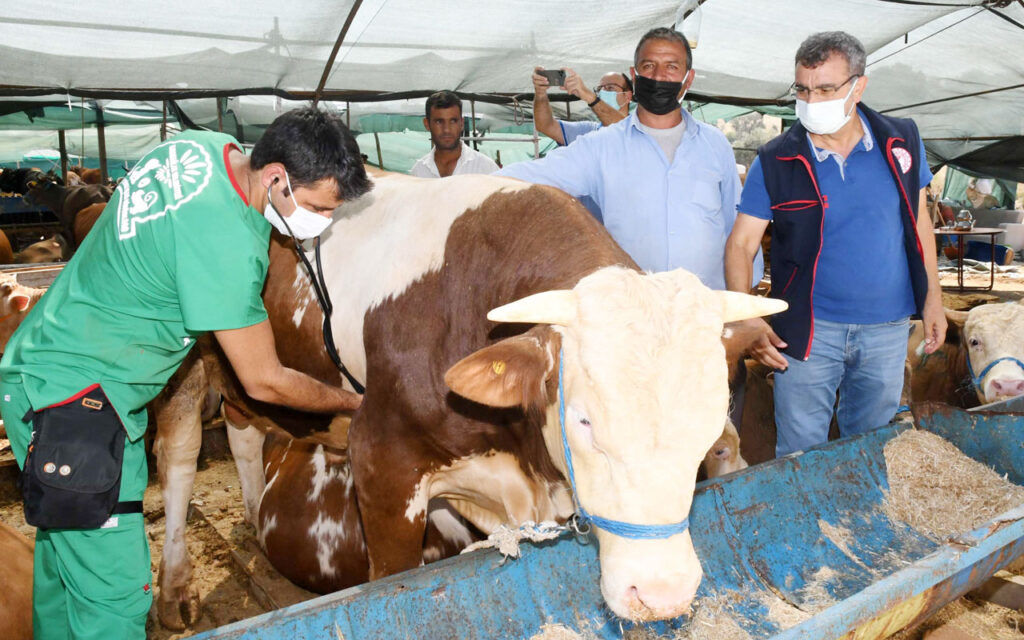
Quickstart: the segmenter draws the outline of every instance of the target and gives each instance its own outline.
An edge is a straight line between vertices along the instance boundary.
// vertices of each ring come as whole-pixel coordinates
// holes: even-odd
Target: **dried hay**
[[[810,580],[798,591],[803,601],[803,610],[812,613],[817,613],[829,607],[837,601],[826,589],[826,585],[834,580],[839,574],[830,567],[823,566],[816,571]]]
[[[768,610],[768,620],[774,623],[781,629],[787,629],[797,625],[807,620],[812,617],[811,613],[801,610],[787,601],[779,597],[770,596],[767,592],[762,592],[759,597]]]
[[[949,626],[965,632],[968,636],[988,640],[1020,640],[1024,635],[1024,613],[986,602],[978,601],[965,597],[951,603],[916,628],[893,635],[889,640],[922,640],[932,631],[940,627]]]
[[[530,640],[589,640],[594,636],[591,634],[587,635],[583,635],[562,624],[543,624],[538,634],[531,636]]]
[[[883,505],[884,512],[891,520],[905,522],[923,534],[938,540],[974,529],[1013,507],[1024,504],[1024,488],[1011,483],[988,467],[968,457],[944,439],[927,431],[913,429],[906,431],[886,444],[884,451],[890,487]]]
[[[665,635],[660,635],[649,629],[642,627],[634,628],[626,631],[623,636],[624,640],[750,640],[751,636],[738,625],[735,620],[725,612],[722,603],[713,598],[706,597],[698,600],[694,603],[690,616],[690,624],[684,629],[679,629]]]

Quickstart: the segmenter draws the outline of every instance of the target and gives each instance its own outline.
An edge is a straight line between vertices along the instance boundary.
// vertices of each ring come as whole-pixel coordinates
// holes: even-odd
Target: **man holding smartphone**
[[[533,115],[536,130],[553,139],[560,145],[568,145],[579,137],[597,130],[602,126],[621,121],[629,115],[629,109],[633,94],[633,83],[626,74],[611,71],[603,75],[598,85],[592,90],[587,88],[581,77],[573,69],[547,70],[536,67],[532,75],[534,87],[534,100]],[[553,86],[560,86],[586,103],[599,118],[600,122],[588,120],[580,121],[555,120],[546,91]]]

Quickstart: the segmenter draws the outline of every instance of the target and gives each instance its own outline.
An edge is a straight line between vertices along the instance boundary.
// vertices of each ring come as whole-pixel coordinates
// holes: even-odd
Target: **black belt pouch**
[[[104,524],[114,511],[118,503],[126,432],[116,412],[100,387],[96,386],[64,403],[34,412],[30,410],[24,421],[32,420],[33,432],[21,479],[26,523],[43,529],[95,529]]]

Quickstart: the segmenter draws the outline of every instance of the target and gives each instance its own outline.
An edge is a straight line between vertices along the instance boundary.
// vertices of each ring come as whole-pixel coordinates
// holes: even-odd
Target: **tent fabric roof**
[[[530,68],[571,66],[590,81],[610,69],[627,70],[639,36],[652,27],[678,24],[697,44],[693,54],[697,76],[689,97],[743,105],[787,104],[795,49],[808,34],[840,28],[860,38],[867,49],[869,82],[864,100],[876,110],[917,120],[934,164],[951,161],[999,142],[1004,151],[990,155],[999,170],[1024,180],[1024,168],[1010,164],[1024,131],[1024,3],[1017,0],[655,0],[639,3],[632,0],[536,0],[515,2],[487,0],[310,0],[286,5],[266,0],[249,1],[240,12],[237,3],[213,0],[126,4],[109,0],[75,3],[39,0],[0,12],[5,35],[1,48],[0,96],[42,95],[150,99],[262,94],[309,99],[316,91],[343,26],[351,16],[351,24],[329,70],[323,96],[332,100],[360,101],[422,96],[441,87],[501,103],[531,92]]]

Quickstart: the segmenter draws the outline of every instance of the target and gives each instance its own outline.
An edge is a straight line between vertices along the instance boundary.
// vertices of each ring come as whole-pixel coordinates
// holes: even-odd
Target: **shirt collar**
[[[681,109],[682,118],[686,124],[685,131],[683,135],[684,139],[695,136],[697,128],[695,119],[688,112],[686,109]],[[627,117],[628,127],[635,130],[640,133],[644,133],[641,127],[638,119],[638,115],[636,109]]]
[[[860,120],[864,134],[858,144],[863,146],[864,150],[869,152],[873,149],[875,145],[872,132],[869,124],[863,115],[858,109],[858,116]],[[811,139],[809,132],[806,137],[815,157],[818,162],[823,162],[830,157],[837,154],[833,151],[826,149],[818,148]],[[854,150],[857,150],[855,145]]]
[[[430,152],[427,154],[426,161],[429,167],[433,169],[435,173],[439,175],[439,171],[436,164],[435,155],[436,148],[432,146]],[[457,168],[467,161],[467,149],[470,149],[466,143],[462,141],[461,146],[460,154],[455,167]]]

